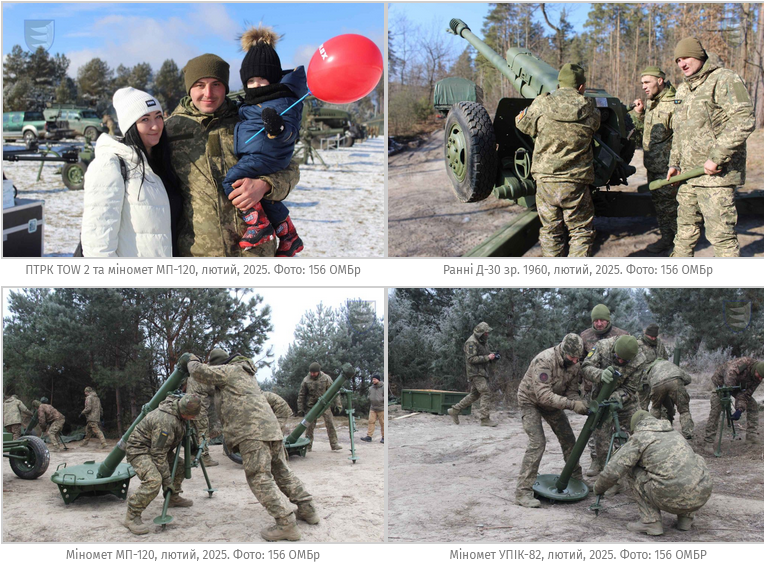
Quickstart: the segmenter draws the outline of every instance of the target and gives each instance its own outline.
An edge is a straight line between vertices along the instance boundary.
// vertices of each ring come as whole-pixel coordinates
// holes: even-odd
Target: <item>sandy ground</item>
[[[382,257],[384,253],[384,189],[385,139],[379,136],[340,150],[319,151],[327,166],[318,163],[300,166],[301,180],[285,202],[298,231],[306,246],[300,257]],[[40,162],[2,162],[3,171],[19,191],[18,198],[44,200],[45,229],[44,256],[71,256],[79,241],[84,195],[83,191],[69,191],[64,185],[59,172],[60,164],[49,163],[44,166],[40,182],[36,181]]]
[[[430,135],[425,144],[414,150],[405,151],[389,158],[388,208],[388,255],[402,257],[420,256],[431,257],[451,257],[464,255],[525,209],[490,196],[483,201],[475,203],[460,203],[456,197],[446,173],[443,155],[444,129],[439,129]],[[613,257],[640,256],[655,257],[644,249],[660,238],[655,218],[598,218],[594,219],[597,232],[594,250],[594,256]],[[764,221],[760,218],[749,216],[739,218],[737,229],[742,256],[764,256]],[[764,162],[759,158],[764,152],[764,132],[756,131],[748,140],[747,182],[742,191],[764,189]],[[637,150],[631,164],[637,168],[637,173],[630,178],[628,187],[613,187],[619,191],[636,191],[637,186],[646,182],[646,173],[642,163],[642,150]],[[713,257],[713,249],[703,235],[696,249],[696,257]],[[536,257],[541,255],[540,245],[536,244],[524,256]]]
[[[161,514],[162,502],[160,498],[155,499],[143,514],[143,521],[152,528],[148,536],[135,536],[121,524],[126,512],[126,503],[115,496],[83,497],[67,506],[60,496],[57,485],[48,480],[60,463],[81,464],[90,460],[101,462],[108,452],[93,447],[79,448],[80,442],[73,442],[69,451],[51,454],[49,471],[34,481],[18,479],[12,471],[7,459],[3,459],[2,539],[6,542],[262,542],[260,530],[274,523],[250,491],[242,467],[226,457],[221,446],[213,446],[210,453],[221,465],[208,469],[212,486],[218,490],[208,499],[202,469],[194,468],[192,478],[183,482],[183,496],[195,500],[192,508],[170,508],[169,513],[175,518],[164,530],[152,524],[152,519]],[[304,542],[382,542],[384,535],[384,479],[385,445],[379,443],[378,429],[373,443],[359,442],[366,430],[366,420],[357,420],[356,453],[359,459],[354,465],[348,458],[350,454],[347,419],[335,418],[343,451],[331,452],[324,426],[317,427],[313,451],[306,458],[293,457],[289,464],[314,498],[321,520],[317,525],[299,524]],[[129,494],[135,491],[140,481],[135,477],[131,480]]]
[[[496,428],[481,427],[474,416],[460,416],[461,426],[454,425],[450,417],[419,413],[410,417],[397,406],[388,413],[390,419],[388,533],[389,541],[442,542],[654,542],[715,541],[764,542],[764,447],[755,448],[724,438],[721,458],[715,458],[712,451],[700,447],[710,404],[707,398],[692,400],[691,407],[696,433],[693,445],[704,457],[713,474],[714,488],[710,501],[696,514],[695,526],[688,532],[680,532],[673,528],[676,516],[663,514],[664,534],[661,538],[635,534],[625,531],[625,523],[638,520],[637,508],[627,492],[601,499],[602,510],[597,517],[588,507],[596,501],[593,494],[578,503],[555,503],[543,499],[541,509],[527,509],[514,504],[515,483],[527,443],[518,409],[495,412],[491,417],[500,423]],[[546,448],[539,473],[560,474],[564,465],[561,448],[555,436],[545,423]],[[585,417],[566,412],[577,436],[585,421]],[[585,471],[590,464],[589,454],[587,450],[580,459]]]

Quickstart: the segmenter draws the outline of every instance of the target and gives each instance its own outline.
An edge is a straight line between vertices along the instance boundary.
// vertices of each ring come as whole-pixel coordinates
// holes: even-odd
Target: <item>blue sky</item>
[[[68,74],[74,78],[80,66],[94,57],[102,58],[114,69],[120,64],[130,66],[147,61],[156,72],[165,59],[173,59],[181,67],[191,58],[207,52],[216,53],[231,64],[231,86],[233,90],[240,86],[238,71],[243,55],[235,38],[247,26],[263,22],[284,36],[276,47],[284,68],[308,64],[312,55],[321,43],[334,36],[345,33],[357,33],[370,37],[382,50],[384,39],[384,4],[264,3],[228,4],[218,3],[33,3],[4,3],[2,5],[3,57],[17,44],[27,51],[24,35],[24,20],[55,20],[55,37],[50,53],[64,53],[71,61]]]

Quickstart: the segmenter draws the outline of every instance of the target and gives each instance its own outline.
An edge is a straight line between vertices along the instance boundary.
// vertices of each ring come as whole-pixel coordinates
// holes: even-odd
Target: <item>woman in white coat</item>
[[[170,257],[176,247],[176,228],[182,209],[182,199],[177,189],[177,179],[170,164],[168,144],[160,102],[148,93],[127,86],[114,94],[113,103],[124,138],[119,140],[105,134],[99,137],[95,151],[95,158],[86,171],[82,236],[82,249],[84,257]]]

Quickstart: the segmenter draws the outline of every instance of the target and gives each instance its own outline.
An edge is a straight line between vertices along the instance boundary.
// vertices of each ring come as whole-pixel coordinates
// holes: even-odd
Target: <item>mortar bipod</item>
[[[607,465],[612,456],[616,439],[622,439],[624,442],[628,440],[628,434],[621,429],[618,413],[623,407],[620,400],[607,400],[599,405],[607,407],[609,415],[613,418],[614,429],[610,439],[608,450],[603,468]],[[596,517],[602,509],[600,502],[603,495],[597,495],[595,503],[590,505],[589,509],[594,511]],[[604,422],[604,418],[598,425],[601,426]],[[602,415],[607,415],[604,411]]]
[[[732,418],[731,404],[732,392],[740,390],[740,386],[724,386],[715,388],[716,395],[718,395],[721,405],[721,416],[719,428],[719,432],[716,449],[714,453],[714,457],[722,457],[721,446],[725,424],[727,423],[731,430],[733,440],[740,439],[737,435],[734,421]]]

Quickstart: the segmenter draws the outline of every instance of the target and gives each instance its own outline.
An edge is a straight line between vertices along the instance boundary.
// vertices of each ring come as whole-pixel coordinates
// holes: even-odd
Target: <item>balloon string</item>
[[[310,90],[308,90],[307,93],[298,100],[283,111],[280,115],[284,115],[288,111],[299,103],[303,101],[306,97],[312,94]],[[262,127],[258,132],[245,141],[245,145],[247,144],[265,130]]]

